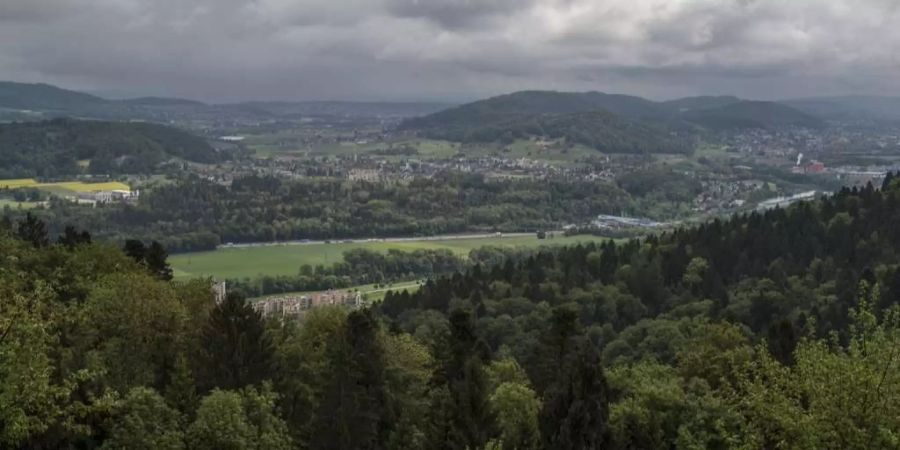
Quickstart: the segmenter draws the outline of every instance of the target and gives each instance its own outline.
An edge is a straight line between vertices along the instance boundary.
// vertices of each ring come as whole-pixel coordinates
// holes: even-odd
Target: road
[[[217,249],[231,248],[240,248],[273,246],[300,245],[317,245],[333,243],[357,243],[380,242],[399,242],[422,241],[432,241],[466,239],[484,239],[501,237],[514,237],[531,236],[535,233],[485,233],[481,234],[459,234],[428,236],[408,237],[371,238],[359,239],[306,240],[283,241],[269,242],[241,243],[228,243],[217,246]]]

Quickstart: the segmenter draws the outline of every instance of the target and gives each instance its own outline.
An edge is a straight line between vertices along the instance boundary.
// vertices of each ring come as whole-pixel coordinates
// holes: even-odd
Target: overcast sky
[[[524,89],[589,90],[634,94],[660,99],[699,94],[729,94],[762,99],[850,93],[900,95],[900,0],[0,0],[0,79],[54,83],[65,87],[108,93],[179,96],[214,101],[253,99],[467,100]]]

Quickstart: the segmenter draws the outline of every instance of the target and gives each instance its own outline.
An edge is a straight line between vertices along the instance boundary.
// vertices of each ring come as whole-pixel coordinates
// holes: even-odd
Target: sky
[[[115,96],[134,95],[175,96],[209,101],[268,100],[464,101],[525,89],[542,89],[625,93],[659,99],[705,94],[731,94],[756,100],[844,94],[900,95],[900,0],[0,0],[0,79],[44,83]]]

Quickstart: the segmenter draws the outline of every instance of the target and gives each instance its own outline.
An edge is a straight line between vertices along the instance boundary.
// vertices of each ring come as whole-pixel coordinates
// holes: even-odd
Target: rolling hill
[[[204,139],[175,128],[147,123],[133,123],[57,119],[49,121],[0,124],[0,178],[49,177],[72,175],[85,172],[103,174],[128,173],[146,173],[162,162],[174,158],[206,163],[218,161],[222,157]],[[78,161],[89,161],[85,169]]]
[[[712,131],[746,128],[768,128],[784,126],[819,127],[824,125],[821,120],[785,105],[771,102],[746,101],[735,97],[693,97],[664,102],[656,102],[638,97],[591,92],[579,93],[547,91],[522,91],[470,103],[433,114],[404,121],[400,128],[415,131],[426,137],[456,141],[488,142],[493,141],[507,142],[515,139],[536,136],[563,138],[608,152],[643,153],[680,153],[689,148],[692,138],[705,130]]]
[[[683,120],[714,130],[748,128],[771,128],[789,126],[812,128],[820,128],[824,126],[824,122],[820,119],[780,103],[744,100],[727,104],[722,106],[689,110],[681,114]]]
[[[900,97],[849,96],[837,96],[833,97],[820,97],[785,100],[780,103],[802,111],[808,114],[831,119],[865,119],[889,121],[900,121]]]
[[[79,92],[63,89],[47,84],[31,84],[0,81],[0,107],[12,109],[42,110],[53,111],[74,111],[101,108],[110,102],[99,97]]]
[[[612,153],[681,153],[690,147],[681,136],[671,134],[674,128],[666,123],[671,114],[657,103],[637,97],[596,92],[576,93],[548,91],[523,91],[470,103],[422,117],[409,119],[400,124],[402,129],[415,130],[430,138],[460,141],[488,142],[493,141],[507,142],[532,136],[562,138]]]
[[[34,84],[11,82],[0,82],[0,109],[15,120],[32,120],[36,118],[75,117],[111,120],[123,120],[140,119],[166,123],[172,116],[186,118],[234,117],[257,119],[286,118],[308,116],[381,117],[405,118],[429,114],[451,107],[450,103],[418,102],[357,102],[311,101],[290,102],[258,101],[222,104],[209,104],[190,99],[162,97],[144,97],[120,100],[111,100],[46,84]],[[33,116],[22,115],[23,111],[41,113]]]

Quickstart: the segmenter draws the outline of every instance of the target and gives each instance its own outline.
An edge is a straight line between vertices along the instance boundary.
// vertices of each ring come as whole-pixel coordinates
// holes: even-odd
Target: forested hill
[[[43,177],[66,176],[86,172],[101,174],[136,173],[147,173],[160,163],[172,158],[180,158],[191,161],[208,163],[220,160],[222,156],[202,138],[181,130],[161,125],[146,123],[129,123],[56,119],[50,121],[0,124],[0,178]],[[85,160],[90,161],[86,169],[78,164]]]
[[[776,442],[789,448],[891,448],[900,423],[894,414],[900,410],[898,301],[900,288],[900,180],[887,179],[883,189],[844,190],[818,201],[715,221],[696,227],[622,243],[589,244],[549,251],[493,267],[477,267],[465,273],[430,281],[416,293],[388,293],[380,308],[395,328],[429,340],[449,317],[452,327],[458,311],[472,311],[475,333],[486,347],[484,361],[513,359],[523,366],[527,383],[544,402],[539,416],[567,413],[563,404],[585,398],[608,423],[610,435],[594,440],[608,448],[767,448]],[[576,393],[566,389],[583,380],[575,369],[595,355],[607,369],[606,382]],[[566,439],[542,428],[554,444]],[[849,399],[880,398],[876,406]],[[572,421],[586,411],[568,410]],[[587,430],[570,422],[568,432]]]
[[[406,120],[400,128],[416,131],[427,137],[457,141],[490,142],[537,136],[561,137],[608,152],[651,152],[674,153],[685,151],[695,134],[703,131],[739,128],[772,128],[794,126],[814,128],[824,126],[821,120],[785,105],[771,102],[755,102],[727,96],[715,97],[694,97],[664,102],[655,102],[638,97],[591,92],[579,93],[547,91],[524,91],[473,102],[423,117]]]
[[[0,108],[61,111],[66,110],[84,110],[104,105],[108,101],[95,96],[79,92],[62,89],[58,87],[46,84],[30,84],[0,81]]]
[[[162,97],[143,97],[123,100],[107,99],[46,84],[32,84],[0,81],[0,119],[5,112],[10,120],[34,120],[38,118],[73,117],[109,120],[128,120],[137,119],[167,123],[172,116],[200,118],[221,117],[240,117],[250,120],[263,120],[278,117],[288,119],[312,116],[371,117],[398,118],[429,114],[452,106],[446,103],[412,102],[364,102],[308,101],[289,102],[281,101],[254,101],[226,104],[209,104],[189,99]]]
[[[795,127],[816,128],[821,128],[826,124],[820,119],[800,111],[789,106],[773,102],[749,101],[742,101],[709,108],[696,108],[682,113],[681,117],[685,120],[713,130],[750,128],[770,128],[791,126]]]

